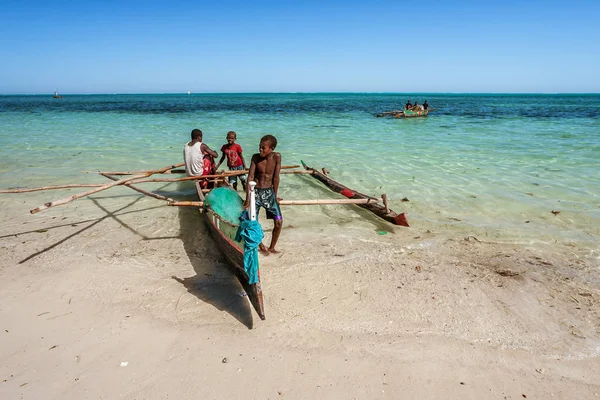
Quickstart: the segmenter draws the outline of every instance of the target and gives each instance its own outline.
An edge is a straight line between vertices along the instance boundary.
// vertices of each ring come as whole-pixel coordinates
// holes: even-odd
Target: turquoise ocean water
[[[45,186],[54,184],[105,182],[96,176],[81,174],[82,170],[125,170],[154,169],[181,161],[183,146],[193,128],[203,129],[206,144],[217,150],[224,144],[227,131],[235,130],[248,160],[257,149],[260,137],[268,133],[277,136],[285,165],[298,164],[302,160],[315,167],[327,167],[333,178],[354,189],[374,195],[387,194],[395,211],[406,211],[413,228],[438,232],[485,234],[501,240],[523,243],[569,243],[587,251],[592,258],[598,258],[600,227],[600,95],[388,94],[176,94],[170,95],[67,95],[60,100],[48,96],[0,96],[0,188]],[[331,196],[300,177],[284,176],[281,194],[285,199],[320,198]],[[427,118],[401,119],[375,118],[376,113],[400,108],[409,99],[421,103],[426,99],[434,109]],[[64,197],[64,192],[54,195],[44,191],[46,201]],[[295,211],[290,215],[301,219],[301,214]]]

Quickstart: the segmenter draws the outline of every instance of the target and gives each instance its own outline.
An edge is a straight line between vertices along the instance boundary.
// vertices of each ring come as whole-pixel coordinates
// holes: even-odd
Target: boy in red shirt
[[[227,165],[230,170],[245,170],[246,168],[245,161],[242,154],[242,149],[240,145],[236,143],[236,132],[232,131],[229,131],[226,138],[228,143],[223,145],[221,149],[223,154],[216,168],[217,170],[227,156]],[[238,176],[229,176],[229,182],[236,191],[237,189],[237,180]],[[243,189],[246,190],[246,175],[239,175],[239,178],[242,184]]]

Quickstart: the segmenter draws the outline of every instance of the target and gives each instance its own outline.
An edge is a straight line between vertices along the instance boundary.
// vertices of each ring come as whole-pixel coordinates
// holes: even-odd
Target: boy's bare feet
[[[266,256],[269,256],[270,254],[269,250],[268,250],[264,244],[260,243],[259,245],[259,249],[260,253]]]
[[[269,248],[268,251],[270,253],[278,254],[281,253],[273,248]]]

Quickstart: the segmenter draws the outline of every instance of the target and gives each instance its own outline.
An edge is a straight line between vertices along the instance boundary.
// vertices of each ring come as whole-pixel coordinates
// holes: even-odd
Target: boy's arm
[[[256,165],[255,161],[255,157],[253,156],[251,160],[247,181],[248,183],[252,181],[254,180]],[[250,195],[249,197],[250,185],[248,184],[246,186],[246,199],[244,203],[244,208],[248,208],[249,207],[249,203]]]
[[[221,165],[224,160],[226,156],[225,152],[224,151],[220,160],[215,168],[215,170],[218,170],[219,166]]]
[[[281,155],[280,153],[276,153],[275,158],[275,168],[273,174],[273,186],[275,197],[277,198],[278,189],[280,180],[281,160]]]
[[[204,153],[205,151],[206,153],[214,158],[216,158],[218,157],[218,153],[215,151],[211,149],[207,145],[203,143],[201,147],[201,151]]]
[[[240,160],[241,158],[243,168],[246,169],[247,169],[245,160],[243,156],[241,150],[239,153]]]

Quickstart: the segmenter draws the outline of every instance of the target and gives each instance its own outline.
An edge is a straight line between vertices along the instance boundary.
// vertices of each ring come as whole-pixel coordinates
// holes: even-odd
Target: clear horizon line
[[[410,94],[447,95],[600,95],[600,92],[414,92],[410,91],[404,92],[366,91],[305,91],[275,92],[271,91],[227,92],[229,91],[219,92],[189,92],[139,92],[91,93],[77,92],[59,93],[60,96],[109,95],[209,95],[242,94]],[[51,96],[55,93],[2,93],[0,96]]]

